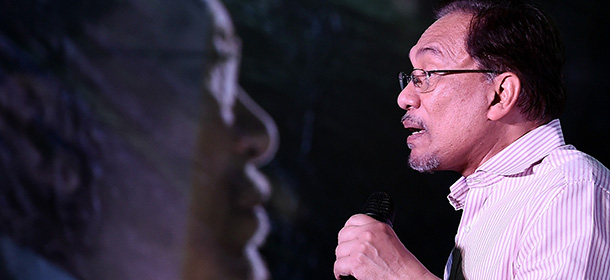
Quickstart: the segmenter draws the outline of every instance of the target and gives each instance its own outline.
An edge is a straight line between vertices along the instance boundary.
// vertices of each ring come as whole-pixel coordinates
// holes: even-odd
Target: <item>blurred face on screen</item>
[[[277,132],[272,120],[237,84],[240,53],[240,43],[234,32],[229,16],[221,6],[214,2],[211,5],[214,17],[210,52],[203,80],[204,110],[204,119],[201,123],[196,164],[196,173],[190,202],[191,220],[189,224],[189,234],[186,247],[187,255],[184,272],[187,279],[268,279],[267,271],[257,249],[263,242],[268,230],[267,216],[261,205],[269,194],[270,190],[268,183],[257,167],[269,160],[277,147]]]
[[[80,45],[86,62],[79,61],[80,52],[69,53],[80,71],[99,93],[92,97],[100,117],[109,129],[103,133],[104,173],[101,177],[102,225],[97,238],[97,250],[89,257],[81,273],[85,279],[267,279],[268,273],[258,250],[267,235],[269,226],[262,204],[269,195],[270,186],[258,168],[272,158],[277,146],[277,129],[268,114],[254,102],[237,83],[241,48],[228,13],[218,0],[152,2],[136,0],[127,0],[87,28],[85,44]]]
[[[269,230],[267,215],[262,205],[270,192],[270,185],[258,168],[271,159],[277,147],[277,130],[271,117],[252,100],[237,83],[241,48],[229,15],[219,0],[175,0],[171,1],[117,0],[111,2],[96,0],[83,5],[96,16],[80,15],[81,9],[60,9],[62,2],[45,3],[57,14],[35,14],[32,29],[41,32],[0,32],[0,36],[25,36],[23,50],[7,39],[0,49],[8,64],[23,61],[19,54],[35,53],[16,68],[10,65],[0,71],[6,74],[0,82],[2,105],[7,107],[6,119],[0,119],[0,125],[18,123],[27,128],[30,122],[44,135],[22,133],[20,125],[3,126],[8,143],[19,148],[0,159],[7,166],[17,166],[25,172],[23,177],[13,176],[13,189],[4,193],[21,193],[23,205],[35,205],[28,214],[35,223],[25,223],[20,215],[7,216],[7,225],[21,225],[11,237],[19,239],[26,234],[37,233],[23,244],[79,279],[90,280],[163,280],[268,279],[268,273],[258,250]],[[24,1],[15,18],[30,16],[31,7],[43,4]],[[41,230],[38,221],[44,221],[61,234],[60,238],[50,230]],[[14,30],[23,30],[22,22],[12,21]],[[54,213],[61,216],[57,221],[44,218]],[[86,231],[68,231],[63,229],[81,228],[79,222]],[[31,187],[34,191],[24,191],[21,186]],[[64,23],[49,27],[54,20]],[[78,29],[71,24],[78,19]]]

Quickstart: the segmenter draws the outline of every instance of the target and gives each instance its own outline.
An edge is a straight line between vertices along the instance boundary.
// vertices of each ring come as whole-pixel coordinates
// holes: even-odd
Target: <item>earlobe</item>
[[[516,104],[520,91],[520,79],[513,73],[509,72],[505,72],[494,78],[494,90],[495,88],[493,99],[490,105],[490,109],[488,113],[488,118],[491,120],[499,120],[505,116],[514,109],[516,109]]]

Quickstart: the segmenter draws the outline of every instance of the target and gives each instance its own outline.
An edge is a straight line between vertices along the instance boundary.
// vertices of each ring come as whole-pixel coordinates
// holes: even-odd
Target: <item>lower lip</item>
[[[408,144],[413,141],[417,140],[419,138],[424,134],[426,133],[424,132],[418,132],[420,133],[413,134],[407,137],[407,142]]]

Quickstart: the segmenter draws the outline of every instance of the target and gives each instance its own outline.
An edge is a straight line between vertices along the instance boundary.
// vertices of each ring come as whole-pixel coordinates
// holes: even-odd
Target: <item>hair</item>
[[[87,253],[92,247],[91,236],[96,230],[100,215],[97,180],[101,172],[99,144],[95,136],[96,125],[83,98],[71,84],[66,71],[65,51],[62,41],[65,36],[79,34],[85,20],[93,20],[106,9],[100,1],[77,4],[64,0],[54,1],[25,0],[4,4],[0,14],[0,234],[9,237],[18,244],[32,249],[61,267],[72,270],[71,255]]]
[[[566,96],[562,73],[565,60],[563,45],[560,38],[558,29],[551,17],[533,5],[516,0],[501,1],[487,0],[459,0],[444,2],[436,12],[437,19],[452,13],[461,12],[473,15],[466,41],[466,49],[469,54],[482,68],[516,73],[521,82],[521,90],[517,102],[517,106],[529,121],[547,122],[560,116],[564,109],[566,101]]]

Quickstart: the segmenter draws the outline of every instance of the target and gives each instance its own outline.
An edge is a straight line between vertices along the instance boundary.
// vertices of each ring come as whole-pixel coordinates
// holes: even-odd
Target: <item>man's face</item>
[[[277,136],[274,124],[262,109],[247,96],[245,92],[239,90],[233,101],[231,122],[215,117],[215,121],[210,119],[204,120],[201,125],[195,170],[195,180],[191,191],[190,222],[186,248],[188,257],[185,264],[186,279],[266,279],[268,275],[258,250],[269,230],[268,217],[262,205],[270,193],[269,182],[257,168],[272,156],[277,146]],[[222,108],[222,104],[217,105]]]
[[[267,181],[257,168],[271,158],[277,146],[277,130],[272,120],[263,109],[256,104],[238,84],[238,74],[240,51],[240,43],[233,30],[230,19],[223,8],[210,1],[210,5],[214,15],[211,47],[212,51],[203,74],[203,116],[199,133],[195,171],[195,180],[191,191],[190,220],[186,248],[185,279],[266,279],[267,273],[258,249],[268,232],[268,220],[262,204],[269,194],[270,188]]]
[[[430,76],[430,91],[422,93],[416,92],[412,82],[408,84],[398,97],[398,105],[407,111],[403,121],[404,128],[416,131],[406,139],[411,152],[409,160],[411,167],[421,172],[430,172],[436,170],[452,170],[463,173],[477,166],[486,145],[480,145],[487,136],[486,129],[489,125],[486,112],[489,106],[484,93],[494,90],[484,73],[462,73],[460,74],[438,75],[434,74]],[[428,70],[469,69],[479,69],[475,62],[466,51],[465,40],[471,16],[460,13],[452,13],[438,20],[427,29],[410,52],[410,57],[413,67]]]
[[[78,72],[96,83],[98,103],[105,105],[101,118],[109,128],[103,150],[106,158],[101,195],[104,210],[98,249],[83,270],[92,272],[97,279],[265,279],[267,272],[258,250],[268,231],[267,216],[261,204],[269,196],[270,186],[258,168],[270,159],[277,146],[277,130],[272,120],[238,85],[238,75],[240,56],[240,43],[235,33],[228,13],[218,0],[141,3],[137,0],[126,0],[127,4],[118,6],[90,27],[81,49],[88,51],[85,62],[80,62],[79,52],[71,52],[80,67]]]

